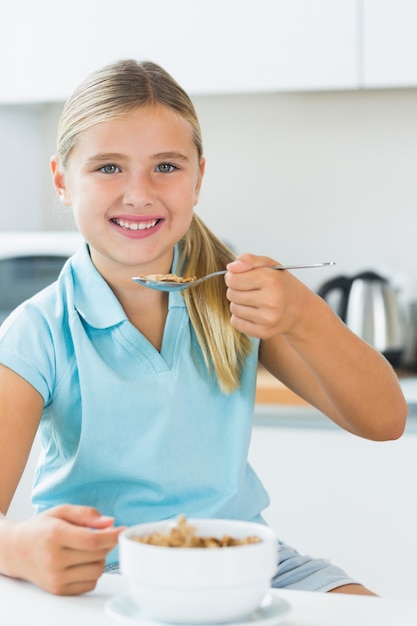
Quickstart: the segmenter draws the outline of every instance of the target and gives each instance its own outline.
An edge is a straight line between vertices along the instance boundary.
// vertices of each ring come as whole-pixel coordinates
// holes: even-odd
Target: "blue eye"
[[[156,170],[162,173],[168,173],[172,172],[177,169],[176,167],[169,163],[160,163],[156,168]]]
[[[100,171],[106,174],[113,174],[119,172],[120,172],[120,170],[118,166],[114,164],[107,164],[99,168],[99,172]]]

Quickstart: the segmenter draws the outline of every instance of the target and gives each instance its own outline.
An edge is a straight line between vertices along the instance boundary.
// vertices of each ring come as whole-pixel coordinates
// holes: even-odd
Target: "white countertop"
[[[122,575],[106,574],[100,579],[95,591],[81,596],[61,597],[51,595],[26,582],[14,580],[0,576],[0,624],[6,626],[115,626],[120,622],[107,615],[105,609],[106,602],[113,596],[127,591],[127,583]],[[282,590],[272,592],[287,601],[292,608],[276,622],[280,626],[417,626],[417,602],[413,601],[338,594],[302,592]]]
[[[417,404],[417,377],[413,375],[409,375],[399,379],[399,382],[403,392],[408,404]]]

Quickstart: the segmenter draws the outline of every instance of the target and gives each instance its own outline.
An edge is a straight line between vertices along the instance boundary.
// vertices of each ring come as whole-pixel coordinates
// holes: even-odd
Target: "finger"
[[[253,325],[261,326],[267,328],[275,323],[276,323],[276,316],[262,310],[257,309],[253,308],[236,306],[231,306],[231,315],[234,320],[239,320],[242,322],[246,322]]]
[[[261,339],[265,337],[265,332],[264,328],[253,322],[231,315],[231,325],[237,330],[249,336],[254,337]]]
[[[227,265],[227,269],[232,273],[239,273],[248,271],[252,269],[277,265],[277,262],[268,257],[264,256],[259,256],[247,253],[245,253],[240,255],[232,262]]]
[[[60,529],[59,543],[64,549],[75,550],[86,552],[108,552],[117,544],[118,536],[124,527],[100,529],[96,530],[74,525],[67,525]]]
[[[117,538],[109,544],[96,543],[90,549],[86,548],[82,541],[77,543],[77,547],[70,547],[67,545],[53,545],[46,551],[47,557],[42,574],[42,578],[44,578],[48,589],[55,589],[55,593],[60,593],[63,586],[76,581],[82,582],[95,579],[103,573],[107,554],[114,548],[117,543]],[[84,572],[89,572],[88,576]]]
[[[61,548],[60,555],[57,559],[57,564],[59,558],[59,566],[56,567],[57,570],[71,570],[71,573],[78,568],[81,568],[98,563],[102,563],[104,568],[106,559],[109,549],[99,549],[90,551],[77,549]],[[76,575],[74,573],[73,578],[75,579]]]
[[[70,596],[81,595],[93,591],[97,585],[97,582],[100,576],[95,577],[97,578],[92,578],[86,581],[75,581],[71,584],[65,585],[56,589],[48,589],[49,592],[56,595],[65,596]]]
[[[280,305],[285,292],[284,277],[280,276],[281,272],[275,272],[268,269],[258,269],[241,274],[231,274],[227,275],[227,287],[226,296],[231,303],[256,308],[274,308]]]
[[[93,529],[73,524],[61,519],[51,519],[51,523],[44,526],[42,540],[43,552],[50,556],[47,557],[56,563],[63,561],[63,566],[67,566],[70,551],[89,553],[96,553],[100,557],[114,548],[117,543],[119,535],[123,527],[117,528],[113,527],[102,529]]]
[[[53,508],[45,512],[44,514],[53,517],[64,520],[72,524],[94,528],[105,528],[114,524],[114,517],[102,515],[98,510],[93,507],[78,505],[63,504]]]
[[[262,289],[270,290],[269,294],[265,292],[265,296],[269,299],[272,295],[277,293],[279,286],[284,284],[285,279],[284,272],[273,271],[264,265],[262,265],[246,271],[238,272],[229,271],[225,276],[225,281],[227,286],[231,291],[228,295],[228,300],[233,300],[237,292],[249,292],[253,291],[257,302],[259,302],[259,296],[257,292]],[[261,300],[264,301],[264,295]]]
[[[230,303],[230,306],[234,305],[251,308],[259,309],[260,301],[259,292],[262,287],[255,283],[253,278],[246,278],[246,274],[244,280],[236,276],[232,276],[229,282],[229,285],[226,292],[226,296]]]
[[[45,578],[44,585],[46,589],[52,593],[59,595],[76,595],[94,590],[98,580],[103,573],[105,565],[105,558],[79,564],[54,572],[50,572]]]
[[[244,334],[261,339],[266,339],[277,334],[276,328],[272,325],[261,324],[257,322],[232,315],[231,318],[231,323],[234,328]]]
[[[273,310],[268,308],[252,306],[241,305],[234,303],[230,303],[231,321],[232,326],[241,332],[259,338],[265,338],[277,332],[277,324],[280,316]]]

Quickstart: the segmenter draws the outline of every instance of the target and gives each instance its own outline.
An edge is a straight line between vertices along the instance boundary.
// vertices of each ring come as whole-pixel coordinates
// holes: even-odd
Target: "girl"
[[[151,62],[120,61],[89,76],[66,103],[59,125],[57,154],[51,161],[53,181],[62,204],[70,206],[86,244],[66,263],[56,283],[20,306],[2,325],[0,335],[0,511],[6,513],[39,427],[43,448],[32,495],[38,514],[25,522],[0,521],[0,573],[27,579],[56,594],[78,594],[93,589],[104,568],[117,568],[117,538],[123,526],[177,516],[238,518],[263,522],[261,514],[269,499],[247,460],[251,430],[258,362],[343,428],[359,436],[377,440],[397,438],[403,433],[407,408],[394,373],[384,358],[347,329],[326,303],[289,273],[269,270],[276,260],[247,253],[235,258],[194,213],[203,179],[205,163],[199,125],[190,98],[164,70]],[[337,568],[321,560],[304,557],[281,542],[279,570],[272,584],[300,589],[370,593]],[[184,292],[167,295],[136,284],[131,278],[138,274],[200,275],[225,267],[229,273]]]

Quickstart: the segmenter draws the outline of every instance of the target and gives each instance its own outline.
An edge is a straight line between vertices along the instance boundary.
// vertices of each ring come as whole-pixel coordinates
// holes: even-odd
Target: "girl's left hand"
[[[262,339],[266,339],[280,333],[286,333],[292,330],[300,319],[305,301],[309,294],[314,295],[299,281],[287,271],[273,271],[267,267],[277,265],[276,261],[268,257],[258,256],[250,254],[242,254],[234,261],[227,265],[228,274],[226,274],[227,296],[230,302],[231,322],[236,329],[246,334]]]
[[[275,271],[264,267],[278,264],[273,259],[244,253],[227,266],[226,282],[231,314],[231,323],[238,330],[248,335],[261,339],[259,358],[264,367],[279,380],[326,415],[341,427],[360,436],[375,440],[396,439],[402,434],[408,409],[396,376],[391,367],[384,357],[350,330],[332,310],[324,300],[301,282],[290,271]]]

